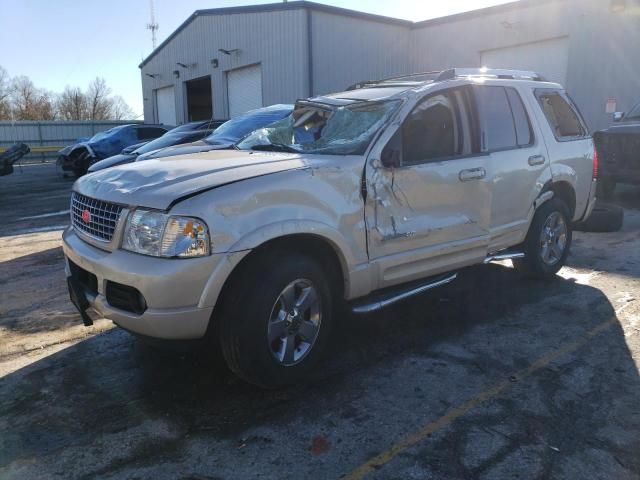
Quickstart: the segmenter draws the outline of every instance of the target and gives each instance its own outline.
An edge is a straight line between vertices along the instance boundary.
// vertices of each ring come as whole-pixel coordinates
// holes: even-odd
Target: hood
[[[112,156],[94,163],[89,167],[88,172],[90,173],[104,169],[132,162],[134,162],[137,156],[135,153],[129,153],[125,154],[123,153],[116,155]]]
[[[132,163],[102,170],[80,178],[74,185],[74,190],[89,197],[132,206],[140,206],[165,210],[181,199],[222,185],[273,173],[306,167],[308,163],[296,154],[273,152],[254,152],[230,150],[219,151],[172,157]]]
[[[200,141],[178,145],[162,148],[139,156],[138,161],[172,156],[189,154],[229,148],[233,145],[231,144],[211,144],[200,140]]]

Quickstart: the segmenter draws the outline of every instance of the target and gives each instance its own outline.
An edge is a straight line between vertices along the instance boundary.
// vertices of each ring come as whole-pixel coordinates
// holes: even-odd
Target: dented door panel
[[[369,235],[369,254],[372,262],[377,265],[379,274],[378,288],[384,287],[457,268],[481,261],[486,257],[489,234],[488,229],[490,218],[488,177],[489,173],[484,166],[485,156],[478,156],[392,169],[387,169],[381,166],[370,168],[368,178],[369,196],[367,201],[366,212]],[[484,167],[485,177],[461,181],[461,172]]]

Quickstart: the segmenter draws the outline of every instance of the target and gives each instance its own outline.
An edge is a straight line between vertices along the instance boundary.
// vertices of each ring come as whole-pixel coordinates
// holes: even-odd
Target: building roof
[[[197,10],[191,15],[154,50],[139,64],[139,68],[143,67],[186,27],[198,17],[203,16],[210,16],[249,13],[257,13],[303,9],[322,12],[376,22],[408,27],[408,29],[425,27],[438,24],[458,21],[511,10],[545,3],[563,1],[565,0],[517,0],[499,5],[417,22],[379,15],[338,7],[327,5],[305,0],[266,4]]]

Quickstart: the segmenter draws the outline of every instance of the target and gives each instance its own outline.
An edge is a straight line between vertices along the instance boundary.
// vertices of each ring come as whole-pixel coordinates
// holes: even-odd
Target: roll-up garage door
[[[485,51],[481,52],[481,65],[491,68],[517,69],[535,71],[551,81],[566,84],[568,57],[568,37],[553,39]]]
[[[262,107],[263,106],[262,95],[262,77],[260,65],[254,65],[249,67],[245,67],[229,71],[227,78],[228,91],[229,113],[230,119],[247,111]]]
[[[169,125],[176,125],[176,120],[175,97],[174,86],[162,88],[156,90],[156,105],[159,123]]]

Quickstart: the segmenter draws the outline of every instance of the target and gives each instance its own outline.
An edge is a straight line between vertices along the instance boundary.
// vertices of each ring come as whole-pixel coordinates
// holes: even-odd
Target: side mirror
[[[381,161],[382,165],[386,168],[399,168],[401,164],[401,159],[400,150],[389,145],[387,145],[383,150],[381,156]]]
[[[614,112],[613,117],[613,121],[615,122],[619,122],[623,120],[624,116],[624,112]]]

